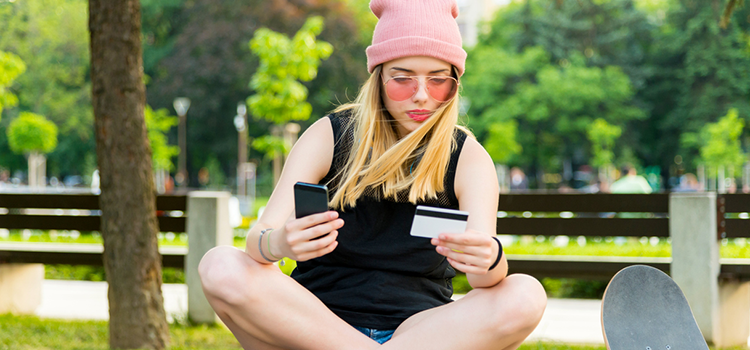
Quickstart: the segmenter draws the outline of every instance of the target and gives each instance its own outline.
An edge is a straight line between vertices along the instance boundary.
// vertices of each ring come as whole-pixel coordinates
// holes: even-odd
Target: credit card
[[[464,211],[419,205],[417,206],[410,233],[413,236],[431,238],[437,237],[442,233],[463,233],[466,229],[468,217],[469,213]]]

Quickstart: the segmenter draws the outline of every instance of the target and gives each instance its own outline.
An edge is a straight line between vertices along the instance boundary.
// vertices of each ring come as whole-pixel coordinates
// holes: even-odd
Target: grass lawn
[[[108,349],[108,323],[104,321],[75,321],[51,319],[42,319],[31,316],[15,316],[7,314],[0,316],[0,350],[81,350]],[[170,329],[172,349],[241,349],[238,343],[230,332],[222,327],[212,327],[202,326],[188,327],[172,324]]]
[[[0,350],[104,350],[108,349],[108,326],[106,321],[78,321],[51,319],[42,319],[31,316],[15,316],[7,314],[0,316]],[[226,349],[241,349],[238,343],[230,332],[224,328],[219,326],[210,327],[206,326],[183,326],[174,324],[170,325],[171,345],[169,349],[175,350],[182,349],[209,349],[213,350]],[[525,350],[605,350],[604,346],[589,346],[569,345],[557,343],[547,343],[528,342],[518,349]]]
[[[43,319],[33,316],[18,316],[7,314],[0,316],[0,350],[108,350],[108,325],[106,321],[90,321],[47,319]],[[220,326],[186,326],[173,323],[170,327],[171,345],[168,349],[175,350],[208,350],[241,349],[239,344],[228,330]],[[606,350],[603,344],[584,345],[529,341],[520,346],[518,350]],[[727,350],[746,350],[746,347],[734,347]]]

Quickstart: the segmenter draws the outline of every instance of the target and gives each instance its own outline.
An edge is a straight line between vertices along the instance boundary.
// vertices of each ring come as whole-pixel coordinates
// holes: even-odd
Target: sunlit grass
[[[6,314],[0,316],[0,350],[50,350],[109,349],[108,340],[108,321],[94,321],[43,319],[32,316],[17,316]],[[170,327],[171,345],[169,349],[175,350],[184,349],[241,349],[233,335],[225,328],[218,326],[186,326],[173,323]]]

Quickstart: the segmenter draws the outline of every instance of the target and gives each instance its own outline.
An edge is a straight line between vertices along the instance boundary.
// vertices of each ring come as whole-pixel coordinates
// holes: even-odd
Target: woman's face
[[[435,58],[422,56],[412,56],[393,60],[383,64],[381,83],[397,84],[396,80],[388,82],[391,78],[399,78],[414,77],[418,78],[419,86],[417,90],[412,96],[400,101],[395,100],[390,98],[387,92],[388,86],[382,85],[382,98],[386,108],[395,121],[400,139],[415,130],[435,112],[443,104],[428,93],[426,76],[444,77],[451,77],[452,69],[451,64]],[[433,96],[437,89],[433,88]],[[393,97],[400,99],[397,95]]]

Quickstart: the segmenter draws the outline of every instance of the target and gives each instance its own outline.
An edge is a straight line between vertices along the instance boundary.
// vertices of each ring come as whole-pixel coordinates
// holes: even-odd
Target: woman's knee
[[[511,326],[514,333],[531,333],[540,322],[546,308],[547,300],[546,293],[543,287],[539,281],[531,276],[520,274],[514,274],[507,277],[501,284],[505,284],[501,288],[505,289],[505,293],[497,293],[498,299],[496,304],[502,306],[506,312],[495,313],[502,316],[497,321],[498,326],[506,327]]]
[[[543,286],[537,279],[528,275],[520,274],[515,274],[508,277],[515,279],[518,285],[519,294],[526,306],[524,309],[525,316],[530,319],[536,324],[542,317],[547,305],[547,297]]]
[[[220,246],[209,250],[203,257],[199,265],[198,270],[202,285],[205,293],[208,298],[217,298],[229,303],[232,303],[234,299],[238,299],[246,289],[247,281],[252,273],[254,260],[238,249],[230,246]]]

